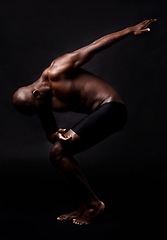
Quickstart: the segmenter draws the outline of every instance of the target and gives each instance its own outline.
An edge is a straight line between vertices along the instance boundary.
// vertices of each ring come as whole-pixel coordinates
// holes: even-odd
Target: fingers
[[[142,29],[139,31],[134,32],[134,35],[140,35],[145,32],[150,32],[150,28],[145,28],[147,29]]]
[[[145,28],[147,29],[142,29],[141,32],[150,32],[150,28]]]
[[[143,24],[151,23],[152,22],[156,22],[158,20],[156,19],[150,19],[143,21]]]
[[[64,135],[65,131],[66,131],[66,129],[62,129],[60,128],[57,133],[57,136],[59,140],[67,141],[68,140],[72,138],[72,136],[71,135],[67,136]]]
[[[58,137],[60,141],[61,140],[66,141],[72,138],[72,136],[71,135],[67,136],[65,136],[60,133],[59,133]]]
[[[65,129],[61,129],[61,127],[58,131],[59,133],[63,133],[67,130]]]
[[[68,140],[72,138],[72,136],[70,134],[69,136],[65,136],[63,140]]]
[[[145,21],[151,23],[152,22],[156,22],[158,20],[156,19],[150,19]]]
[[[66,141],[71,139],[72,137],[71,136],[67,137],[60,136],[59,139],[60,140]]]
[[[151,19],[143,21],[144,28],[145,27],[147,27],[150,23],[155,22],[158,20],[156,19]]]

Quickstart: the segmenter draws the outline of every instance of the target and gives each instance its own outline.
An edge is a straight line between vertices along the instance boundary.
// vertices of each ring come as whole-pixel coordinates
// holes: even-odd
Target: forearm
[[[97,51],[97,52],[105,49],[111,46],[115,43],[127,36],[131,34],[137,35],[141,35],[144,32],[149,32],[150,30],[151,29],[146,27],[151,23],[154,22],[158,21],[155,19],[148,19],[150,20],[146,20],[138,24],[124,29],[124,30],[109,34],[95,41],[91,44],[93,50]]]
[[[91,44],[93,49],[95,50],[93,51],[100,51],[112,46],[114,44],[120,40],[126,37],[127,36],[131,35],[133,32],[130,26],[129,28],[127,28],[123,30],[113,33],[106,35],[99,39],[95,41]]]
[[[100,51],[110,47],[117,42],[122,39],[132,34],[136,35],[140,35],[144,32],[148,32],[151,30],[150,29],[146,27],[152,22],[156,22],[156,19],[149,19],[151,20],[146,20],[136,25],[126,28],[123,30],[113,33],[107,35],[97,40],[92,43],[73,52],[64,55],[56,60],[57,64],[59,71],[57,70],[58,74],[62,73],[66,73],[67,75],[75,69],[82,66],[84,64],[93,58]],[[55,70],[53,73],[54,77],[55,75]]]
[[[133,33],[133,31],[131,27],[130,27],[123,30],[113,33],[106,35],[97,40],[90,44],[73,52],[72,54],[75,64],[76,67],[81,65],[87,62],[91,59],[99,52],[107,48],[112,46],[115,43],[129,35]]]
[[[48,110],[45,110],[38,112],[38,116],[40,119],[47,138],[51,143],[54,143],[56,140],[56,132],[58,131],[58,127],[55,119],[52,112]]]
[[[54,133],[50,133],[47,137],[47,138],[49,141],[49,142],[54,144],[58,139],[55,131]]]

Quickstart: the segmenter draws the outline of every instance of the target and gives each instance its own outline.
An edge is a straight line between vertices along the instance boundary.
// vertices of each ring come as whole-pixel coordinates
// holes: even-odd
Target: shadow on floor
[[[58,215],[74,210],[75,206],[73,200],[66,192],[64,186],[57,177],[41,176],[3,176],[1,179],[1,212],[0,217],[1,225],[0,234],[1,240],[6,240],[15,238],[20,239],[55,239],[59,237],[62,239],[101,239],[105,240],[112,239],[119,239],[123,236],[133,237],[145,235],[145,236],[157,233],[162,234],[166,228],[166,223],[163,218],[166,217],[166,176],[129,175],[99,176],[89,177],[89,182],[101,200],[105,202],[106,206],[105,210],[101,216],[94,224],[87,226],[80,226],[76,225],[71,222],[60,222],[56,220]]]

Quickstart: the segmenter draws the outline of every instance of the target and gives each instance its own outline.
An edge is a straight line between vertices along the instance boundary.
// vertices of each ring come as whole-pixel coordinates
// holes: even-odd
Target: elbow
[[[80,52],[79,54],[78,50],[75,51],[69,54],[69,58],[72,63],[75,64],[80,58]]]
[[[48,141],[53,144],[56,142],[54,139],[48,138]]]
[[[56,142],[56,138],[55,133],[48,135],[47,138],[50,143],[54,144]]]

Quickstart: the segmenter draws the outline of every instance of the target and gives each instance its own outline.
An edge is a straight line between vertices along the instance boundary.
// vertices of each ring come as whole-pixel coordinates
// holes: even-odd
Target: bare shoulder
[[[48,67],[43,71],[42,76],[42,78],[46,80],[48,80],[48,72],[50,69],[50,67]]]
[[[62,56],[57,58],[53,61],[52,62],[47,71],[50,80],[54,81],[58,78],[64,77],[62,78],[64,78],[68,76],[74,69],[75,61],[75,54],[73,53],[68,53]]]

